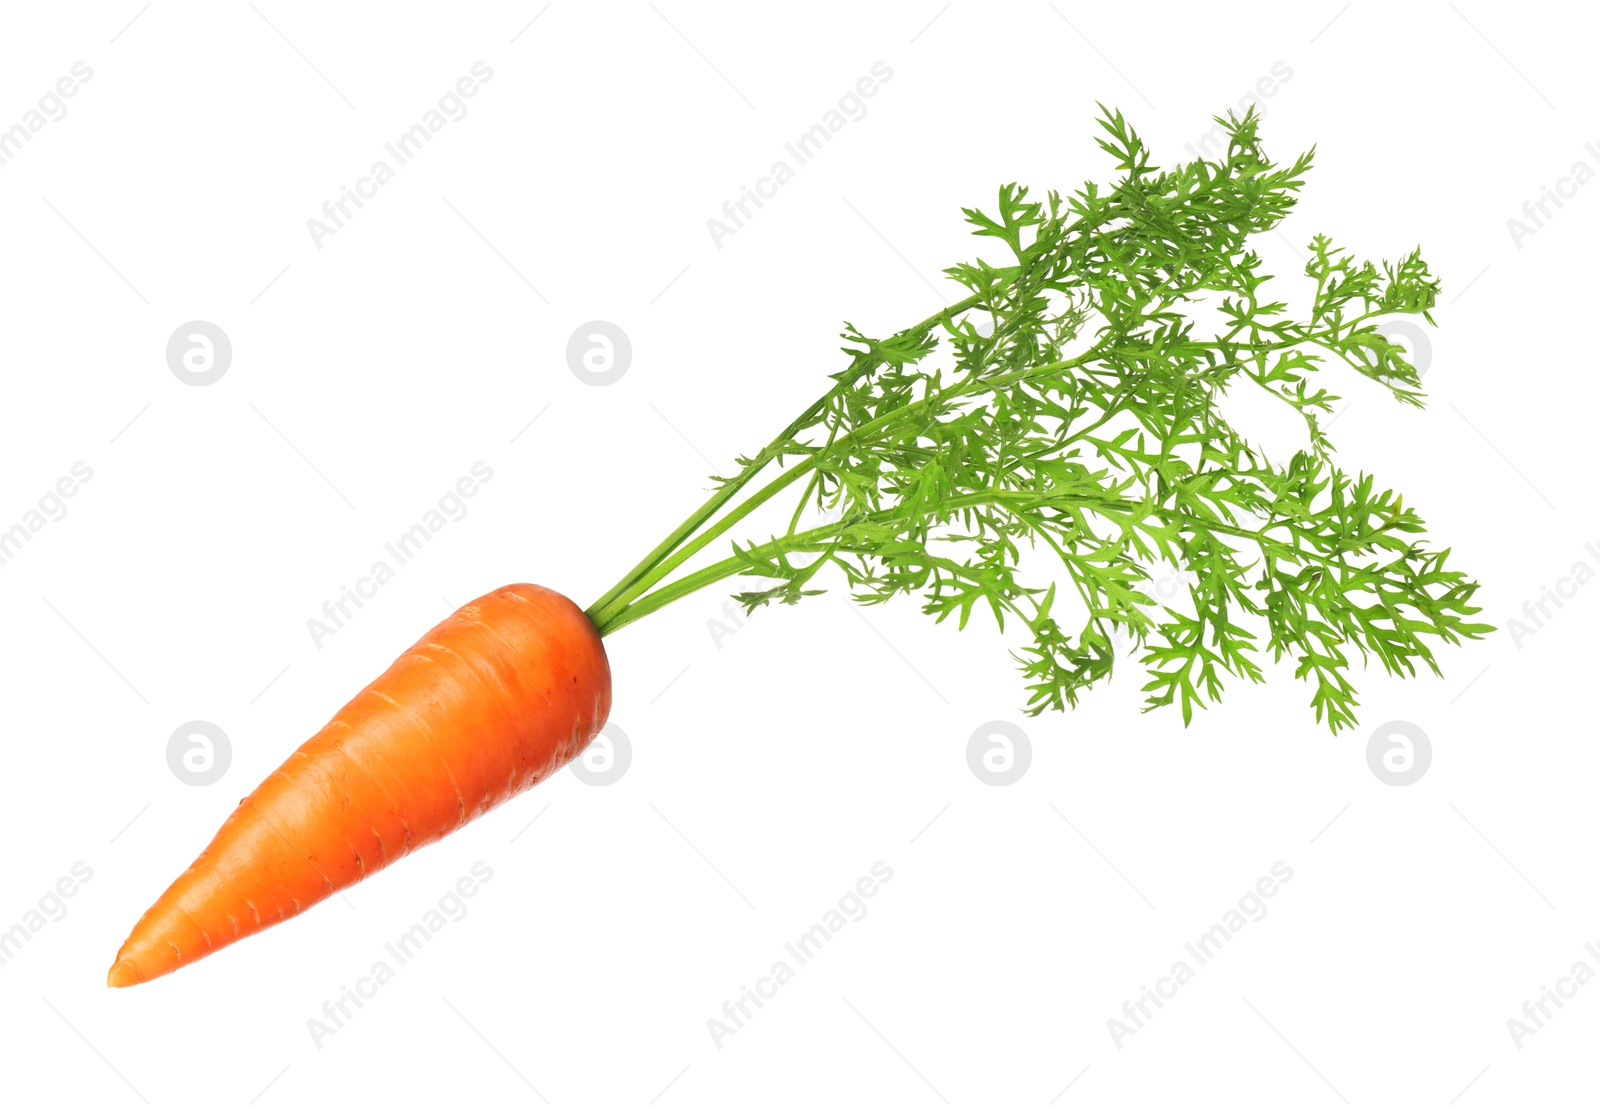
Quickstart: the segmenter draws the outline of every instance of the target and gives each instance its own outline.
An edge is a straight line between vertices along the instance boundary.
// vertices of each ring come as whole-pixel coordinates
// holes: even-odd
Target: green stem
[[[587,611],[591,619],[604,633],[623,625],[616,620],[638,598],[761,504],[803,475],[816,469],[820,460],[839,449],[868,442],[869,437],[930,406],[947,403],[981,390],[993,390],[1037,376],[1076,366],[1098,356],[1099,344],[1075,358],[989,378],[971,376],[943,391],[906,404],[857,427],[844,436],[817,450],[802,462],[752,495],[710,529],[701,533],[684,547],[680,536],[673,545],[680,549],[654,560],[654,564],[619,591],[606,603],[598,603]]]
[[[602,635],[606,635],[703,588],[742,572],[748,567],[748,558],[733,556],[702,568],[640,597],[597,624]],[[775,539],[751,549],[750,555],[771,557],[792,553],[806,553],[828,548],[832,540],[850,528],[863,523],[883,524],[905,519],[910,510],[876,512],[852,521],[838,521]],[[950,498],[942,502],[942,507],[952,512],[1001,503],[1011,498],[1035,499],[1038,495],[1024,490],[987,490],[983,492]],[[1087,500],[1086,507],[1112,507]],[[663,576],[671,570],[664,567]],[[1128,502],[1125,507],[1136,507]]]
[[[637,598],[766,501],[816,466],[814,457],[791,468],[784,474],[753,494],[710,529],[701,533],[686,545],[662,560],[609,605],[592,616],[598,628],[605,628]]]
[[[739,558],[731,557],[689,574],[638,599],[606,623],[599,625],[601,636],[607,635],[677,600],[739,573],[747,564]],[[772,541],[752,553],[775,556],[781,553],[803,553],[826,548],[830,537],[844,529],[845,524],[834,524]]]
[[[730,480],[683,522],[609,590],[585,611],[598,626],[622,597],[709,520],[781,452],[781,446],[816,418],[830,399],[849,382],[841,382],[811,405],[745,467],[738,477]],[[922,321],[908,330],[921,331],[982,303],[983,297],[972,294]]]

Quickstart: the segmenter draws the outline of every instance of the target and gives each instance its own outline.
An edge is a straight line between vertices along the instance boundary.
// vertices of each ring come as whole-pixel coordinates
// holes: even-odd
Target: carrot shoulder
[[[566,597],[535,585],[509,585],[462,607],[410,648],[241,802],[204,851],[139,920],[108,972],[109,986],[129,986],[156,978],[300,912],[492,809],[556,771],[580,752],[604,724],[611,704],[610,671],[600,637],[590,619]]]

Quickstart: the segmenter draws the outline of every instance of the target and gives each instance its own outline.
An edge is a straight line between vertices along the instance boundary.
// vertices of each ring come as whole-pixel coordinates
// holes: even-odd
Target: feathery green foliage
[[[1438,672],[1428,637],[1451,643],[1492,630],[1469,620],[1476,585],[1419,542],[1424,523],[1395,493],[1337,468],[1322,422],[1337,398],[1312,379],[1330,357],[1387,388],[1399,402],[1421,406],[1419,375],[1374,321],[1401,313],[1427,315],[1440,289],[1418,252],[1380,268],[1315,237],[1304,272],[1315,286],[1303,318],[1265,296],[1268,277],[1248,240],[1277,226],[1291,209],[1313,156],[1278,166],[1261,149],[1254,112],[1220,119],[1231,139],[1225,158],[1160,170],[1121,114],[1103,110],[1099,142],[1122,174],[1115,184],[1035,201],[1024,187],[1002,186],[994,213],[965,210],[975,234],[1004,244],[1007,264],[961,263],[945,271],[970,294],[937,315],[881,340],[846,325],[848,364],[829,391],[731,477],[718,479],[717,493],[588,612],[606,634],[688,593],[736,575],[766,582],[737,596],[749,609],[819,593],[823,570],[837,571],[860,604],[918,593],[928,614],[964,627],[976,608],[1026,630],[1030,642],[1015,655],[1029,684],[1028,712],[1065,708],[1115,668],[1114,634],[1133,642],[1147,673],[1148,707],[1178,703],[1184,718],[1221,694],[1225,675],[1262,681],[1261,657],[1289,658],[1314,688],[1310,704],[1335,732],[1354,723],[1353,655],[1376,658],[1390,674],[1414,675],[1418,660]],[[1294,409],[1306,426],[1306,447],[1283,464],[1268,458],[1225,418],[1218,405],[1230,387],[1250,381]],[[797,484],[801,492],[786,532],[733,547],[728,558],[667,581],[673,572],[764,503]],[[1160,606],[1140,588],[1160,561],[1192,572],[1187,610]],[[754,478],[776,466],[782,473],[751,493]],[[807,510],[827,522],[802,529]]]

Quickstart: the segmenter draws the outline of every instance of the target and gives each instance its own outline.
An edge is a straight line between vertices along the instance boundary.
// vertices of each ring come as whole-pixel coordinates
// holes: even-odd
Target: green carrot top
[[[1322,421],[1337,399],[1311,377],[1330,357],[1386,387],[1399,402],[1422,406],[1419,374],[1375,321],[1402,313],[1429,316],[1440,287],[1417,250],[1392,264],[1359,263],[1321,234],[1309,243],[1310,309],[1301,317],[1263,294],[1270,278],[1247,240],[1276,227],[1292,208],[1313,154],[1279,167],[1261,149],[1255,112],[1218,119],[1230,136],[1226,158],[1159,170],[1121,114],[1102,109],[1100,146],[1116,160],[1120,180],[1038,202],[1016,184],[1001,187],[994,215],[965,210],[975,233],[1004,243],[1007,264],[963,263],[944,271],[970,293],[938,314],[880,340],[846,326],[848,363],[825,394],[730,476],[716,478],[716,493],[587,611],[606,635],[685,595],[735,575],[765,585],[736,595],[748,609],[814,594],[832,567],[862,604],[918,592],[928,615],[965,625],[976,607],[1025,626],[1031,641],[1015,655],[1029,684],[1028,712],[1065,708],[1115,668],[1114,632],[1135,642],[1152,708],[1178,701],[1184,718],[1221,694],[1225,673],[1261,682],[1260,652],[1295,659],[1297,676],[1314,683],[1314,713],[1336,731],[1355,722],[1350,650],[1408,676],[1418,660],[1439,672],[1427,636],[1451,643],[1493,630],[1469,619],[1476,585],[1419,542],[1424,522],[1393,492],[1338,468]],[[1283,464],[1269,458],[1226,419],[1218,403],[1241,377],[1290,406],[1305,420],[1307,445]],[[786,531],[733,544],[724,559],[673,575],[757,508],[785,491],[796,498]],[[1140,589],[1159,561],[1187,570],[1189,604],[1166,608]],[[1044,552],[1060,569],[1035,578],[1039,561],[1023,551]]]

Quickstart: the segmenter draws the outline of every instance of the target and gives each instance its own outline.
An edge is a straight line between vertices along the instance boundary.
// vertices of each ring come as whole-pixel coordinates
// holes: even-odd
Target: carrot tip
[[[136,968],[130,960],[124,959],[114,964],[107,976],[107,987],[119,988],[138,984],[143,981]]]

